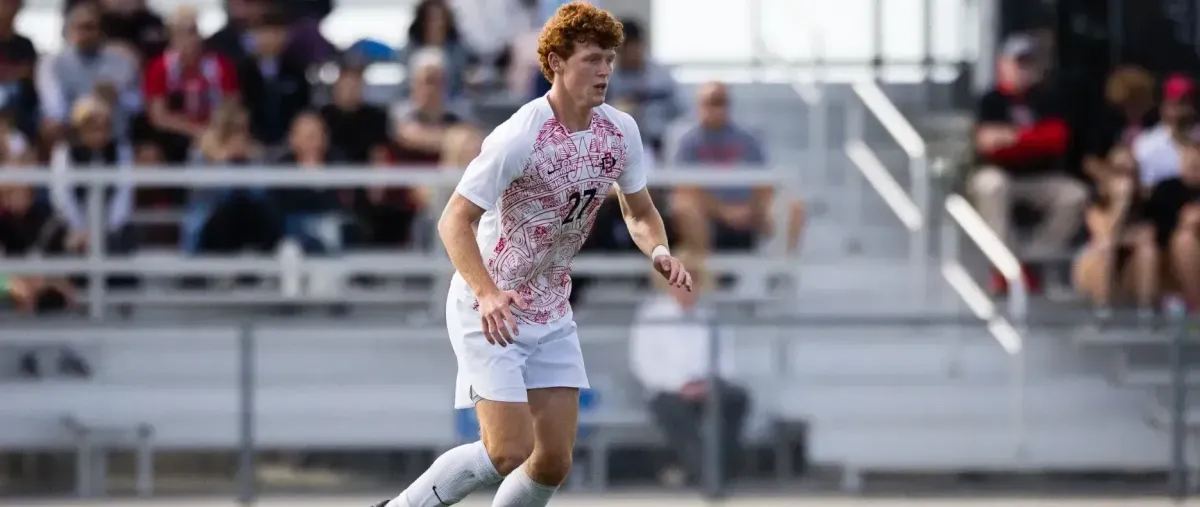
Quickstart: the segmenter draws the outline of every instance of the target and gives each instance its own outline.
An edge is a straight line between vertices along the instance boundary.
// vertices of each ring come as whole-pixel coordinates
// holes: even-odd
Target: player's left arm
[[[642,252],[651,258],[655,268],[673,285],[691,288],[691,277],[679,261],[670,254],[664,222],[649,193],[641,139],[635,123],[630,120],[632,131],[627,134],[628,144],[626,165],[617,183],[620,190],[619,202],[623,218],[634,242]]]

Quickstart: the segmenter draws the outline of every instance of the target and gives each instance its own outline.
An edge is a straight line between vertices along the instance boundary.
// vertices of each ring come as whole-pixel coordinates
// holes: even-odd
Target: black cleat
[[[388,499],[373,505],[372,507],[385,507],[390,503],[391,499]]]

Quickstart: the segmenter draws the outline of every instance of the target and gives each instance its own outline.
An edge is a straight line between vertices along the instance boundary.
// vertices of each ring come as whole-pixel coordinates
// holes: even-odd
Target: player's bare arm
[[[514,291],[503,291],[494,282],[486,269],[476,241],[474,226],[486,211],[456,192],[451,197],[438,223],[439,235],[455,268],[471,288],[479,303],[482,328],[489,343],[505,346],[515,342],[514,338],[518,333],[516,321],[510,309],[511,304],[525,310],[526,302]]]
[[[653,260],[655,269],[667,279],[672,286],[691,288],[691,275],[677,258],[670,255],[664,223],[660,213],[655,206],[647,188],[630,194],[619,193],[619,200],[623,217],[632,238],[639,249]]]

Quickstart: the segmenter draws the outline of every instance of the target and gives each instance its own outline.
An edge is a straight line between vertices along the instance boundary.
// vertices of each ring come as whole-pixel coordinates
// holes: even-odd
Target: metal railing
[[[237,473],[239,499],[251,505],[260,493],[255,461],[260,450],[299,451],[317,449],[394,447],[399,433],[408,449],[436,449],[455,444],[448,425],[455,415],[449,405],[413,406],[405,396],[413,385],[450,395],[453,373],[442,371],[432,377],[365,374],[370,368],[351,369],[323,354],[331,350],[392,355],[396,372],[428,360],[436,370],[447,360],[445,330],[435,324],[415,325],[395,319],[367,319],[330,322],[267,320],[245,323],[200,319],[146,324],[147,330],[114,323],[16,322],[0,331],[0,344],[5,350],[70,345],[106,351],[94,360],[127,361],[129,357],[145,358],[186,348],[194,361],[178,363],[184,371],[146,365],[120,371],[100,367],[92,382],[23,382],[11,388],[15,409],[0,414],[0,421],[14,424],[0,438],[9,445],[14,435],[37,435],[32,448],[75,449],[79,467],[78,492],[82,496],[104,495],[103,482],[91,483],[103,461],[90,458],[130,447],[130,443],[106,438],[71,440],[53,428],[64,412],[71,413],[90,434],[98,421],[113,431],[142,433],[147,441],[137,447],[143,462],[152,463],[155,453],[185,450],[237,450],[241,458]],[[701,321],[683,321],[706,329],[696,339],[707,341],[710,378],[717,375],[721,349],[717,329],[739,328],[736,341],[744,346],[732,353],[767,359],[735,373],[764,412],[779,421],[820,422],[823,413],[810,406],[798,407],[791,386],[804,385],[809,392],[845,391],[844,379],[855,379],[855,387],[875,387],[902,397],[908,389],[947,384],[966,389],[989,385],[983,378],[961,385],[936,370],[880,367],[866,378],[859,369],[839,377],[792,362],[812,353],[805,328],[826,330],[875,328],[888,334],[898,329],[976,328],[985,324],[970,315],[928,313],[908,316],[807,314],[753,319],[723,311]],[[849,420],[837,405],[823,405],[839,423],[818,425],[811,444],[824,459],[835,455],[853,473],[914,470],[923,473],[975,467],[991,470],[1027,471],[1039,467],[1092,469],[1095,463],[1071,458],[1086,442],[1049,447],[1026,463],[1018,458],[1025,442],[989,438],[967,443],[952,435],[947,440],[969,448],[935,450],[941,456],[955,456],[931,469],[924,457],[886,445],[847,448],[834,425],[892,440],[911,437],[912,427],[890,434],[889,403],[881,403],[879,413],[852,411],[859,418]],[[631,382],[621,354],[589,354],[589,372],[600,378],[622,375],[617,383],[595,382],[602,404],[581,416],[580,425],[591,429],[578,445],[593,452],[578,464],[585,482],[604,491],[607,445],[630,444],[629,435],[651,429],[652,419],[637,395],[624,397],[613,391]],[[630,326],[680,325],[682,321],[649,319],[632,322],[581,319],[579,327],[588,331],[583,347],[628,348]],[[720,432],[706,426],[704,476],[707,492],[720,494]],[[948,418],[942,410],[929,434],[952,428],[982,428],[999,438],[1005,430],[970,416]],[[1140,448],[1128,466],[1186,470],[1182,453],[1156,456]],[[376,433],[360,421],[350,430],[334,421],[375,420],[411,416],[408,431]],[[172,389],[181,389],[174,401],[190,410],[185,420],[177,417],[172,408],[144,402]],[[364,402],[376,418],[346,413],[345,396]],[[153,474],[139,474],[138,495],[157,494]],[[305,404],[256,402],[284,396],[294,401],[298,391],[306,393]],[[1037,321],[1038,326],[1075,327],[1084,321]],[[1172,326],[1181,345],[1188,324],[1181,319]],[[765,443],[776,448],[794,443],[772,434]],[[1022,413],[1010,406],[1013,417],[1014,431],[1023,431]],[[295,419],[295,428],[265,422],[279,420],[281,413]],[[79,399],[121,399],[122,403],[79,403]],[[850,408],[863,402],[852,395],[839,402]],[[1062,430],[1042,425],[1043,439]],[[1106,467],[1121,468],[1121,457],[1105,462]],[[777,476],[783,485],[796,479],[789,473]],[[1101,445],[1120,446],[1118,433]],[[1176,379],[1177,394],[1185,394],[1181,377]],[[778,475],[786,464],[781,460],[774,463]],[[181,420],[194,431],[179,432]],[[1012,448],[1012,457],[993,451]],[[723,422],[718,418],[708,421],[718,429]],[[370,405],[382,397],[389,401],[380,406]],[[847,344],[845,354],[855,353],[855,345]],[[631,441],[654,443],[654,436]],[[1183,449],[1182,435],[1173,449]],[[901,425],[912,420],[898,414]],[[271,355],[287,349],[285,358]]]
[[[853,234],[863,234],[865,188],[861,183],[866,182],[883,201],[909,232],[908,260],[911,269],[920,274],[921,283],[928,284],[930,263],[929,240],[931,189],[931,166],[924,140],[876,83],[866,82],[852,85],[853,96],[847,114],[845,153],[861,177],[850,177],[847,196]],[[944,209],[950,220],[942,220],[940,257],[942,276],[972,313],[984,323],[987,331],[1014,360],[1011,376],[1011,397],[1015,447],[1023,453],[1026,436],[1026,375],[1022,333],[1028,309],[1028,297],[1018,260],[964,198],[953,194],[945,202]],[[959,231],[955,223],[982,249],[989,262],[1003,273],[1011,287],[1007,316],[998,313],[992,300],[959,262]],[[908,157],[909,186],[906,190],[864,140],[864,123],[868,115],[877,119]],[[809,143],[814,157],[825,151],[829,102],[822,97],[822,90],[811,84],[796,84],[796,91],[809,107]],[[830,169],[824,158],[813,158],[813,166]],[[930,295],[929,286],[923,292]]]
[[[1018,456],[1024,456],[1027,439],[1027,355],[1023,341],[1026,325],[1028,306],[1028,292],[1022,274],[1021,263],[964,197],[951,194],[944,203],[944,210],[950,220],[942,220],[940,255],[942,273],[946,281],[975,315],[985,323],[989,332],[1012,358],[1012,368],[1010,372],[1012,413],[1015,431],[1013,436]],[[1009,282],[1008,317],[998,312],[991,298],[958,261],[961,252],[959,228],[979,247],[987,259]]]
[[[400,186],[435,188],[431,209],[440,209],[461,177],[461,170],[428,168],[416,168],[394,171],[332,166],[320,171],[303,171],[284,167],[206,168],[140,168],[136,171],[70,171],[55,173],[35,168],[19,168],[0,171],[0,185],[24,184],[33,186],[72,185],[87,189],[86,207],[89,232],[86,255],[81,258],[13,258],[0,260],[0,273],[14,274],[73,275],[85,274],[89,280],[86,296],[89,315],[97,319],[105,314],[106,277],[114,274],[127,276],[175,274],[216,275],[281,272],[281,260],[274,258],[186,257],[182,254],[165,256],[110,256],[106,250],[104,200],[105,190],[110,186],[210,188],[244,187],[345,188]],[[788,224],[788,205],[793,193],[794,170],[783,165],[766,170],[690,166],[656,171],[648,177],[652,186],[753,187],[767,186],[777,190],[772,211],[776,224]],[[431,249],[354,258],[304,259],[304,266],[332,265],[344,272],[354,269],[383,273],[442,274],[437,283],[448,284],[453,269],[440,249],[440,242],[434,241]],[[790,262],[786,241],[786,227],[776,227],[773,237],[747,264],[744,256],[737,256],[742,271],[751,271],[750,276],[791,273],[799,267]],[[575,262],[574,271],[586,274],[612,274],[615,269],[635,274],[646,265],[644,258],[605,255],[603,261],[591,262],[585,254]],[[435,314],[446,290],[433,290],[431,309]],[[342,302],[354,304],[353,298]]]
[[[850,221],[851,236],[847,248],[852,251],[858,249],[864,233],[864,205],[866,190],[862,183],[867,183],[895,215],[909,232],[908,263],[922,284],[928,284],[929,261],[928,248],[929,240],[927,224],[930,178],[925,142],[875,82],[862,82],[851,86],[855,98],[850,101],[846,119],[845,145],[841,148],[861,177],[849,177],[846,196],[847,207],[851,214]],[[828,100],[820,84],[798,83],[793,87],[808,107],[810,160],[812,166],[824,171],[826,182],[832,179],[828,172],[833,170],[825,155],[828,144]],[[869,115],[878,119],[890,136],[896,140],[909,159],[910,184],[907,192],[866,142],[864,136],[864,122]],[[928,286],[922,288],[922,293],[928,295],[930,291]]]

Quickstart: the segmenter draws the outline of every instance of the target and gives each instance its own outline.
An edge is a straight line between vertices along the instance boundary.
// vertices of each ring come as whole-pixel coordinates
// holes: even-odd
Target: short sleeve
[[[482,143],[481,152],[467,167],[461,180],[456,188],[456,192],[486,211],[494,209],[503,193],[513,181],[521,176],[523,166],[529,147],[520,132],[509,124],[504,124],[493,131]]]
[[[767,158],[762,144],[757,137],[750,133],[746,133],[746,151],[744,155],[744,162],[753,165],[767,165]]]
[[[626,165],[616,181],[622,194],[632,194],[640,191],[646,187],[647,183],[648,163],[640,133],[636,123],[629,117],[626,122],[627,128],[623,134],[627,144]]]
[[[148,64],[143,77],[143,90],[144,94],[147,99],[152,99],[165,96],[167,86],[166,71],[164,61],[162,55]]]
[[[228,96],[236,95],[239,91],[239,83],[236,65],[230,60],[224,57],[217,55],[217,64],[219,68],[219,84],[222,94]]]

